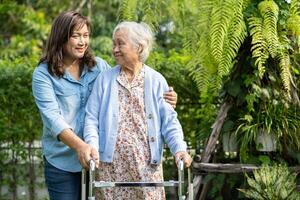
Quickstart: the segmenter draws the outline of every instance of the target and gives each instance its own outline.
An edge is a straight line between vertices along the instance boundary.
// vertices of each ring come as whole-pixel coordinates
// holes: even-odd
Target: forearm
[[[61,140],[61,141],[72,149],[74,149],[78,154],[79,149],[81,149],[86,143],[80,138],[70,129],[64,129],[58,136],[59,140]]]
[[[96,165],[98,165],[99,155],[96,149],[91,146],[87,144],[80,138],[70,129],[65,129],[58,136],[61,141],[65,144],[71,148],[75,150],[78,156],[79,161],[83,167],[88,169],[89,167],[89,161],[92,159],[96,161]]]

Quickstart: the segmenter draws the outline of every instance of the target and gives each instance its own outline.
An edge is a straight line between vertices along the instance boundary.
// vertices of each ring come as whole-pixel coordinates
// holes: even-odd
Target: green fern
[[[144,1],[138,6],[145,12],[143,12],[144,14],[142,18],[142,21],[146,23],[153,29],[155,29],[155,27],[158,27],[158,23],[160,18],[161,18],[162,14],[160,9],[161,3],[158,1]]]
[[[234,14],[230,20],[226,37],[225,36],[222,52],[222,57],[218,67],[219,73],[219,77],[222,77],[229,74],[234,64],[233,60],[234,60],[237,55],[237,53],[242,43],[245,39],[247,35],[247,32],[245,22],[243,18],[243,10],[244,6],[243,5],[243,1],[237,1],[237,3],[231,8],[234,10],[233,14]]]
[[[195,11],[191,11],[194,16],[194,20],[189,23],[185,23],[183,27],[184,47],[188,52],[192,52],[191,53],[195,59],[200,59],[203,57],[201,56],[197,56],[197,52],[199,51],[201,44],[206,43],[206,49],[210,47],[210,41],[206,39],[210,38],[209,37],[209,32],[211,25],[211,11],[213,7],[213,1],[205,0],[201,2],[201,8],[198,1],[197,6],[196,4],[197,8]]]
[[[184,39],[184,48],[192,58],[187,67],[201,92],[211,88],[220,89],[224,78],[230,74],[236,62],[237,53],[248,34],[248,24],[249,26],[249,32],[252,39],[251,49],[253,58],[258,69],[259,78],[262,78],[270,66],[269,60],[278,61],[277,66],[280,70],[283,87],[289,98],[291,79],[289,57],[287,46],[280,41],[280,30],[276,27],[278,26],[279,6],[272,0],[264,0],[259,3],[257,10],[248,9],[249,5],[253,5],[252,0],[244,0],[240,1],[232,0],[170,0],[163,1],[153,0],[123,0],[120,11],[121,15],[123,19],[138,19],[144,21],[149,24],[154,28],[163,20],[173,21]],[[300,34],[299,22],[299,0],[291,2],[290,13],[287,25],[290,30],[296,35]],[[247,25],[245,20],[245,12],[246,8],[249,16],[250,16]]]
[[[300,15],[300,1],[298,0],[292,0],[291,3],[290,10],[290,14],[293,15]]]
[[[119,17],[117,18],[124,20],[132,21],[136,21],[137,19],[137,15],[136,13],[138,2],[137,0],[123,0],[119,9]]]
[[[281,72],[280,74],[283,84],[284,88],[287,92],[288,96],[289,99],[290,97],[290,78],[291,80],[290,71],[290,59],[288,54],[284,53],[283,52],[280,56],[279,54],[279,60],[280,60],[279,64]]]
[[[211,21],[212,23],[210,31],[211,46],[212,54],[217,62],[218,63],[220,63],[222,56],[222,52],[224,41],[224,39],[226,35],[229,23],[229,21],[232,15],[233,15],[231,11],[232,6],[228,4],[228,0],[224,1],[217,1],[212,10],[212,14],[211,15],[212,19]]]
[[[264,39],[263,32],[263,25],[262,18],[258,17],[251,17],[249,20],[250,34],[252,37],[252,45],[251,49],[252,53],[252,57],[256,59],[255,62],[255,64],[258,68],[259,76],[262,78],[265,72],[265,68],[266,60],[268,59],[269,55],[267,44],[266,40]]]
[[[289,14],[290,12],[290,15],[287,21],[287,24],[288,28],[295,36],[300,37],[300,25],[299,27],[300,21],[300,1],[298,0],[293,0],[291,3],[290,9]]]
[[[243,12],[246,6],[244,1],[239,1],[229,0],[223,1],[217,0],[211,1],[206,0],[199,2],[199,20],[195,26],[200,31],[196,48],[199,51],[193,52],[193,57],[201,63],[193,68],[189,68],[195,71],[197,67],[206,68],[208,73],[209,74],[201,74],[202,70],[197,73],[193,73],[193,76],[196,81],[201,92],[206,88],[215,88],[216,91],[221,87],[222,79],[225,76],[229,74],[234,64],[234,59],[237,55],[239,49],[247,34],[246,27],[244,20]],[[211,81],[198,81],[207,75],[206,79]],[[190,41],[190,44],[195,44],[194,42]]]
[[[289,18],[287,21],[287,25],[289,29],[295,36],[300,37],[300,25],[299,27],[300,21],[300,15],[294,15],[290,17]]]
[[[259,3],[258,8],[263,18],[263,33],[264,37],[267,42],[269,49],[270,55],[274,58],[277,56],[280,46],[277,33],[277,25],[279,10],[278,6],[274,1],[270,0],[266,0]]]

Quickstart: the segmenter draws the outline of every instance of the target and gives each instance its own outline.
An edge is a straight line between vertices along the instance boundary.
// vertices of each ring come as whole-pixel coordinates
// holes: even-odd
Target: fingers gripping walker
[[[178,187],[178,199],[181,200],[186,200],[186,196],[184,194],[183,196],[184,178],[184,164],[182,160],[179,161],[178,170],[178,181],[170,180],[171,181],[157,182],[111,182],[99,181],[95,181],[95,163],[92,159],[89,163],[90,167],[89,174],[89,183],[88,200],[95,200],[94,192],[94,188],[120,187]],[[82,168],[82,181],[81,198],[82,200],[86,200],[86,170]],[[193,200],[193,185],[191,182],[191,175],[190,168],[188,168],[188,191],[189,195],[188,200]]]

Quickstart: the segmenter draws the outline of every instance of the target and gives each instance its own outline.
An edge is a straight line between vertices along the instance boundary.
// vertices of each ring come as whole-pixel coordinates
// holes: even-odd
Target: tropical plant
[[[300,149],[300,143],[299,132],[300,128],[299,107],[284,107],[284,105],[274,99],[274,100],[266,105],[262,105],[259,111],[253,112],[251,115],[247,114],[238,120],[236,126],[237,126],[235,134],[239,136],[241,148],[240,148],[242,160],[247,160],[248,154],[251,149],[249,144],[253,144],[256,140],[259,134],[261,133],[274,136],[275,141],[277,148],[280,152],[288,146],[294,149]],[[257,146],[260,145],[256,143]]]
[[[209,137],[210,128],[206,129],[206,134],[202,134],[201,140],[207,142],[201,157],[201,162],[209,162],[213,154],[216,162],[222,159],[215,150],[219,136],[224,131],[229,131],[240,139],[240,145],[241,149],[240,158],[243,162],[257,153],[253,146],[256,136],[261,129],[274,133],[279,143],[279,154],[283,152],[283,159],[287,159],[289,148],[295,151],[299,151],[299,136],[298,132],[300,125],[299,114],[299,107],[300,103],[297,91],[300,82],[298,81],[299,75],[300,58],[299,54],[300,38],[299,26],[300,22],[300,0],[285,1],[277,0],[180,0],[173,1],[169,0],[163,1],[149,0],[123,0],[120,9],[120,19],[143,21],[149,24],[156,30],[160,30],[165,24],[172,23],[174,31],[182,38],[181,43],[175,48],[180,49],[190,57],[188,64],[182,67],[187,70],[195,81],[200,91],[200,101],[205,103],[200,112],[212,105],[220,109],[214,123],[208,124],[213,128]],[[223,123],[231,121],[235,123],[228,128],[222,129]]]
[[[287,199],[292,200],[296,200],[300,198],[300,193],[296,191],[296,175],[290,172],[287,166],[278,164],[278,165],[270,166],[264,165],[260,169],[253,172],[253,178],[252,178],[246,174],[247,180],[249,187],[248,189],[239,189],[239,191],[243,192],[247,198],[258,200],[285,200]]]
[[[280,72],[284,88],[287,95],[290,91],[290,67],[288,49],[290,40],[287,36],[293,35],[299,37],[299,28],[296,24],[300,23],[299,19],[299,2],[296,0],[292,1],[289,14],[283,17],[287,26],[282,27],[278,26],[279,18],[279,7],[276,2],[272,0],[256,1],[244,0],[240,1],[230,0],[209,0],[161,1],[144,1],[124,0],[120,12],[121,18],[131,20],[142,20],[155,26],[160,21],[167,19],[175,22],[182,34],[186,42],[185,47],[192,56],[190,64],[191,73],[197,82],[200,89],[204,92],[210,84],[216,89],[221,87],[222,79],[229,75],[237,61],[238,52],[245,40],[251,36],[252,40],[251,43],[252,57],[254,60],[260,76],[262,78],[266,70],[266,65],[268,58],[275,59]],[[169,13],[163,12],[161,10],[170,11]],[[164,13],[160,16],[156,13]]]
[[[293,66],[295,62],[290,57],[295,51],[299,52],[299,28],[297,24],[300,24],[300,2],[295,0],[290,3],[273,0],[208,0],[160,1],[143,1],[124,0],[119,14],[122,19],[145,21],[155,27],[162,21],[172,21],[183,38],[184,43],[182,45],[190,59],[186,69],[190,71],[202,94],[207,93],[224,102],[231,100],[233,105],[246,106],[247,110],[243,109],[237,119],[241,119],[245,116],[251,116],[251,113],[261,111],[269,114],[272,109],[268,106],[273,105],[271,98],[265,100],[262,94],[257,95],[257,88],[261,89],[262,93],[268,89],[278,94],[287,107],[293,104],[300,104],[294,80],[297,76],[294,72]],[[279,137],[283,135],[285,125],[281,124],[272,129]],[[243,147],[248,145],[255,137],[256,131],[243,141]],[[266,116],[257,117],[259,125],[269,118]],[[239,78],[240,89],[233,91],[234,84]],[[241,129],[242,123],[237,126],[237,132],[245,133],[246,129]],[[300,122],[295,120],[291,126],[298,127]],[[270,124],[266,124],[268,130],[274,127]],[[265,101],[264,108],[260,107],[261,102]],[[295,146],[300,147],[297,139]],[[297,138],[296,133],[291,137]],[[284,118],[277,118],[279,122]],[[280,105],[274,107],[281,109]],[[152,13],[163,13],[158,15]],[[232,87],[225,87],[230,84]]]

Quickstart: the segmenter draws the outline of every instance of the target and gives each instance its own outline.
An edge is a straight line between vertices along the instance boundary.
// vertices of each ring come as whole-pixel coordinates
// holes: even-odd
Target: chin
[[[115,62],[119,65],[121,66],[125,63],[122,62]]]
[[[121,63],[118,59],[115,59],[117,65],[122,65],[122,61]]]
[[[76,55],[76,57],[80,59],[84,57],[84,53],[82,54]]]

